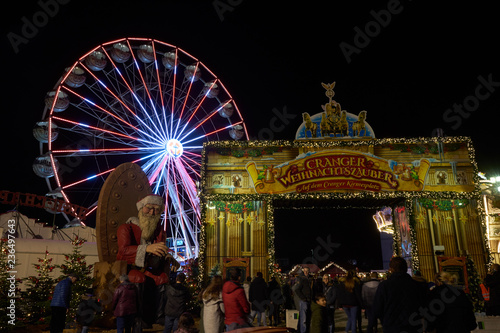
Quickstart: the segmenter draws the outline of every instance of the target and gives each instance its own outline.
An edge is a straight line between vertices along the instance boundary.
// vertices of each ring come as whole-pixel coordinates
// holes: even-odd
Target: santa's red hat
[[[163,206],[164,202],[163,203],[163,199],[161,196],[154,194],[150,194],[152,195],[148,195],[142,199],[138,201],[136,205],[138,210],[141,210],[145,205],[149,204]]]

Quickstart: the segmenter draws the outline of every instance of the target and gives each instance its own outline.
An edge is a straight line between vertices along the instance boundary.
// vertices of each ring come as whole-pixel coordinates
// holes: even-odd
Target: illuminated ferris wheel
[[[196,257],[198,252],[197,236],[200,229],[200,210],[196,184],[200,177],[201,151],[203,142],[208,141],[248,139],[248,135],[241,113],[224,85],[202,62],[178,47],[157,40],[142,38],[125,38],[104,43],[91,50],[66,69],[60,80],[46,96],[42,120],[35,125],[34,134],[40,144],[40,155],[33,164],[35,173],[46,180],[49,190],[48,196],[60,198],[70,203],[89,208],[89,218],[95,213],[99,192],[107,176],[120,164],[130,161],[139,165],[147,175],[154,193],[164,196],[166,204],[165,223],[167,234],[175,243],[185,245],[184,258]]]

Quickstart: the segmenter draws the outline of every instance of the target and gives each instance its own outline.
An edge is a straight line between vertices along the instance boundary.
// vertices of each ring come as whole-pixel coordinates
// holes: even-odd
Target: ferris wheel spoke
[[[91,106],[96,108],[101,112],[110,116],[116,120],[116,121],[121,122],[128,128],[129,128],[135,131],[141,131],[141,130],[133,125],[129,122],[113,113],[110,112],[103,107],[91,101],[90,99],[86,98],[65,86],[63,86],[64,89],[73,95],[77,97],[83,102],[90,104]],[[87,113],[94,117],[97,117],[97,115]],[[86,110],[82,108],[80,109],[85,112],[86,112]]]
[[[156,78],[159,98],[163,117],[163,121],[165,130],[167,137],[169,137],[168,132],[168,128],[166,110],[163,91],[161,82],[159,69],[155,43],[152,40],[151,44],[153,51],[154,59],[153,64],[154,62],[154,73]]]
[[[75,186],[92,180],[110,173],[115,170],[115,168],[111,168],[109,169],[93,175],[88,176],[84,178],[80,179],[68,184],[62,186],[61,189],[65,190],[66,189],[71,188]],[[155,155],[157,155],[161,153],[162,152],[155,152],[155,153],[148,155],[136,160],[133,160],[132,163],[136,163],[139,162],[144,159],[154,159]]]
[[[188,157],[184,155],[189,155],[196,159],[201,160],[201,154],[195,153],[188,150],[186,150],[190,147],[184,147],[184,149],[183,156],[187,158]],[[196,151],[202,150],[203,146],[198,146],[200,147],[194,147],[192,148],[197,150]],[[199,166],[201,166],[200,164]]]
[[[179,126],[182,120],[183,115],[185,110],[188,99],[190,96],[191,91],[193,84],[195,80],[197,69],[198,71],[199,62],[196,62],[195,68],[191,78],[185,78],[185,80],[188,79],[189,83],[186,94],[185,94],[183,103],[177,123],[176,128],[174,133],[174,137],[176,136]]]
[[[205,134],[194,138],[188,141],[185,141],[182,143],[186,144],[195,141],[200,140],[211,135],[227,129],[229,129],[233,127],[242,123],[242,121],[241,121],[234,124],[226,126]]]
[[[182,141],[193,132],[200,127],[206,122],[208,121],[214,116],[226,105],[230,103],[230,101],[226,101],[225,103],[221,105],[216,109],[212,111],[209,115],[202,118],[198,123],[193,125],[189,132],[188,132],[179,140]],[[183,131],[184,131],[186,127],[189,123],[186,123],[186,124],[183,129]]]
[[[169,196],[172,200],[172,205],[173,209],[176,213],[178,222],[184,239],[186,244],[185,245],[188,252],[189,257],[193,256],[192,255],[192,247],[190,238],[193,234],[192,229],[187,222],[188,218],[184,209],[184,205],[180,199],[178,187],[172,184],[176,184],[175,177],[172,183],[171,178],[166,178],[169,180],[166,186],[169,186],[169,190],[173,195]]]
[[[182,161],[183,163],[176,161],[176,164],[177,170],[183,183],[187,193],[189,200],[189,206],[192,207],[199,208],[199,199],[197,196],[196,190],[196,186],[192,179],[189,175],[183,164],[184,163],[186,162]],[[199,213],[199,209],[195,209],[196,212]]]
[[[120,137],[126,138],[139,142],[146,144],[153,145],[157,145],[158,143],[159,142],[155,142],[147,141],[143,139],[135,137],[129,136],[129,135],[107,130],[103,128],[100,128],[82,123],[81,123],[67,119],[55,116],[52,116],[52,119],[61,121],[62,122],[68,123],[87,129],[95,131],[95,133],[91,131],[90,133],[94,133],[92,134],[103,132],[101,133],[106,133]]]
[[[184,127],[182,129],[179,134],[179,136],[183,133],[186,128],[191,122],[191,121],[195,115],[196,115],[198,110],[200,110],[200,108],[210,92],[216,84],[218,80],[214,80],[210,85],[206,92],[207,93],[202,94],[202,96],[200,100],[195,103],[195,108],[190,112],[190,116],[185,123]],[[215,110],[214,113],[212,114],[215,114]],[[212,116],[211,114],[210,117]]]
[[[197,177],[201,177],[201,176],[193,167],[193,166],[200,167],[201,165],[202,164],[192,159],[187,157],[188,156],[183,156],[182,160],[181,158],[182,163],[184,163]],[[190,163],[187,162],[189,161]]]
[[[166,132],[166,128],[163,128],[156,108],[159,106],[163,106],[163,104],[159,105],[156,105],[150,93],[150,85],[147,84],[143,74],[139,66],[139,64],[133,51],[131,53],[136,70],[139,75],[146,92],[148,101],[150,102],[150,105],[156,118],[156,122],[153,122],[153,124],[157,123],[160,127],[161,129],[161,133],[167,134]],[[131,47],[130,42],[127,38],[127,44],[130,50],[132,50],[132,45]],[[165,139],[169,136],[165,135]],[[159,82],[156,83],[159,85]],[[154,76],[150,76],[151,78]]]
[[[131,109],[130,108],[119,96],[114,93],[94,74],[82,63],[79,64],[88,71],[91,75],[109,94],[114,97],[117,102],[126,110],[131,114],[133,115],[134,119],[138,121],[140,123],[147,129],[149,129],[148,133],[144,132],[143,133],[149,136],[153,139],[153,135],[158,141],[162,141],[165,139],[161,137],[155,131],[151,131],[151,130],[147,124]],[[147,134],[150,133],[154,135]]]
[[[156,133],[162,134],[164,132],[159,130],[154,121],[150,119],[150,115],[144,104],[145,102],[141,99],[139,97],[130,84],[124,76],[104,47],[103,51],[109,59],[113,67],[115,72],[121,79],[126,88],[135,101],[139,106],[139,108],[146,117],[149,125],[154,127]],[[134,60],[132,65],[129,66],[137,69],[137,71],[141,77],[142,81],[142,86],[148,95],[149,97],[149,92],[147,86],[142,78],[142,74],[139,69],[134,55]],[[142,120],[139,116],[138,120],[142,122]],[[133,81],[132,84],[137,85]],[[143,125],[148,126],[144,122]],[[128,73],[128,72],[125,68],[125,72]],[[162,140],[166,139],[164,136]],[[128,76],[128,77],[130,81],[130,76]],[[130,53],[133,55],[133,52]]]
[[[177,78],[178,58],[178,50],[179,49],[175,48],[174,59],[173,69],[172,71],[173,75],[172,80],[171,103],[171,107],[170,126],[170,133],[173,133],[174,129],[173,128],[173,124],[175,113],[175,105],[177,82]]]
[[[82,155],[89,155],[91,156],[103,154],[118,154],[122,155],[124,153],[137,153],[138,151],[151,150],[157,148],[147,148],[135,147],[133,148],[114,148],[92,149],[73,149],[57,150],[53,150],[52,153],[57,155],[61,154]]]
[[[72,183],[68,184],[65,185],[61,187],[64,190],[89,181],[95,179],[95,178],[103,176],[110,173],[116,169],[114,168],[110,169],[93,175],[83,179],[81,179]]]

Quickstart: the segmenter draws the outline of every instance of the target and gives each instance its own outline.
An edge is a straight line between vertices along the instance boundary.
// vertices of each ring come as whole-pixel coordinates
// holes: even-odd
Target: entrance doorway
[[[298,264],[316,264],[320,269],[332,261],[342,266],[356,267],[361,271],[384,270],[383,257],[392,255],[392,235],[388,235],[391,243],[387,243],[387,234],[382,233],[382,238],[373,217],[377,210],[371,209],[360,209],[356,208],[348,209],[319,209],[305,208],[303,209],[275,209],[274,214],[275,238],[275,247],[276,259],[283,271],[288,271]]]

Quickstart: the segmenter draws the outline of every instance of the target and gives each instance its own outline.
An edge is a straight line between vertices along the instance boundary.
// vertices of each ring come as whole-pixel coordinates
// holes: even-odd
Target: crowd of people
[[[187,310],[187,305],[192,296],[185,285],[186,276],[177,270],[180,266],[170,254],[165,244],[166,235],[159,222],[164,205],[162,197],[155,195],[148,195],[137,202],[138,216],[132,217],[119,227],[117,233],[118,253],[116,258],[127,262],[127,274],[120,276],[120,284],[114,292],[113,307],[118,333],[141,332],[143,328],[161,322],[164,326],[164,333],[176,333],[197,332],[216,333],[256,325],[280,326],[280,314],[285,308],[298,311],[297,332],[302,333],[332,333],[335,329],[335,309],[343,309],[347,318],[345,332],[361,332],[362,315],[368,319],[367,333],[377,332],[379,320],[384,333],[399,332],[469,332],[477,327],[471,303],[454,278],[445,272],[439,273],[430,285],[416,272],[410,277],[406,261],[400,257],[392,257],[387,278],[380,282],[376,273],[368,279],[360,279],[353,270],[342,277],[333,279],[327,274],[313,278],[308,267],[304,266],[297,276],[292,277],[280,285],[275,278],[265,281],[262,271],[244,281],[240,269],[232,269],[226,282],[221,276],[213,276],[208,286],[199,292],[199,301],[202,308],[201,319],[197,328],[193,316]],[[63,332],[72,286],[78,277],[70,275],[56,286],[51,305],[52,311],[51,332]],[[500,315],[500,265],[494,264],[482,285],[487,315]],[[93,298],[90,293],[82,306],[86,313],[98,312],[98,306],[89,301]],[[89,316],[79,316],[81,331],[85,333],[89,324]]]
[[[361,324],[363,317],[367,319],[366,333],[377,332],[380,325],[384,333],[409,332],[444,332],[470,332],[477,327],[475,315],[472,304],[461,287],[457,285],[456,277],[446,272],[439,272],[432,283],[428,283],[417,271],[410,277],[406,261],[400,257],[393,257],[390,262],[389,270],[386,279],[380,280],[377,273],[373,273],[361,280],[354,271],[350,271],[342,277],[331,280],[328,274],[313,280],[307,267],[303,268],[292,288],[296,302],[296,308],[299,312],[298,332],[303,333],[326,332],[330,333],[335,330],[334,309],[340,309],[345,312],[346,317],[345,332],[363,332]]]
[[[335,310],[346,312],[345,332],[364,332],[361,325],[364,317],[367,322],[365,329],[367,333],[380,332],[444,332],[470,332],[477,327],[476,319],[472,304],[462,287],[458,285],[457,277],[446,272],[437,273],[433,281],[426,281],[418,271],[408,274],[407,261],[400,257],[393,257],[390,262],[388,275],[382,280],[375,271],[361,279],[354,271],[349,271],[345,276],[332,278],[328,274],[312,277],[308,267],[304,265],[298,275],[292,277],[281,285],[273,277],[266,283],[261,272],[243,282],[238,270],[232,271],[229,281],[223,282],[221,277],[214,277],[212,283],[202,294],[204,309],[203,319],[204,329],[207,333],[228,331],[238,328],[267,325],[275,326],[280,324],[280,314],[286,309],[294,309],[298,311],[297,331],[301,333],[331,333],[335,331]],[[485,279],[485,284],[489,289],[489,298],[486,303],[487,315],[500,315],[500,293],[500,265],[494,264]],[[218,323],[213,325],[208,329],[208,323]]]
[[[377,332],[380,325],[384,333],[399,332],[420,332],[451,333],[470,332],[477,327],[473,306],[461,287],[457,285],[456,277],[444,271],[436,274],[434,281],[426,281],[417,271],[410,277],[406,261],[400,257],[392,257],[387,277],[381,280],[375,271],[362,279],[353,271],[333,279],[327,274],[313,278],[307,265],[300,272],[280,285],[273,276],[267,282],[260,271],[253,278],[248,276],[243,283],[240,269],[232,269],[227,280],[218,275],[212,277],[207,287],[199,292],[199,301],[202,309],[200,319],[196,325],[192,314],[187,311],[191,296],[185,284],[186,276],[181,272],[176,274],[176,279],[167,285],[164,309],[164,333],[218,333],[253,326],[277,326],[281,324],[283,310],[293,309],[298,311],[297,333],[333,333],[335,329],[335,310],[342,310],[346,316],[345,332],[363,332],[361,325],[363,317],[367,320],[366,333]],[[125,273],[120,278],[120,285],[115,289],[112,306],[118,333],[135,331],[139,314],[140,294],[136,284],[131,282]],[[75,275],[70,275],[56,286],[51,305],[52,313],[51,332],[62,332],[64,320],[69,304],[70,287],[76,280]],[[494,263],[484,280],[482,287],[487,316],[500,315],[500,265]],[[95,315],[103,310],[90,290],[84,297],[77,311],[77,317],[82,333],[86,333]]]

